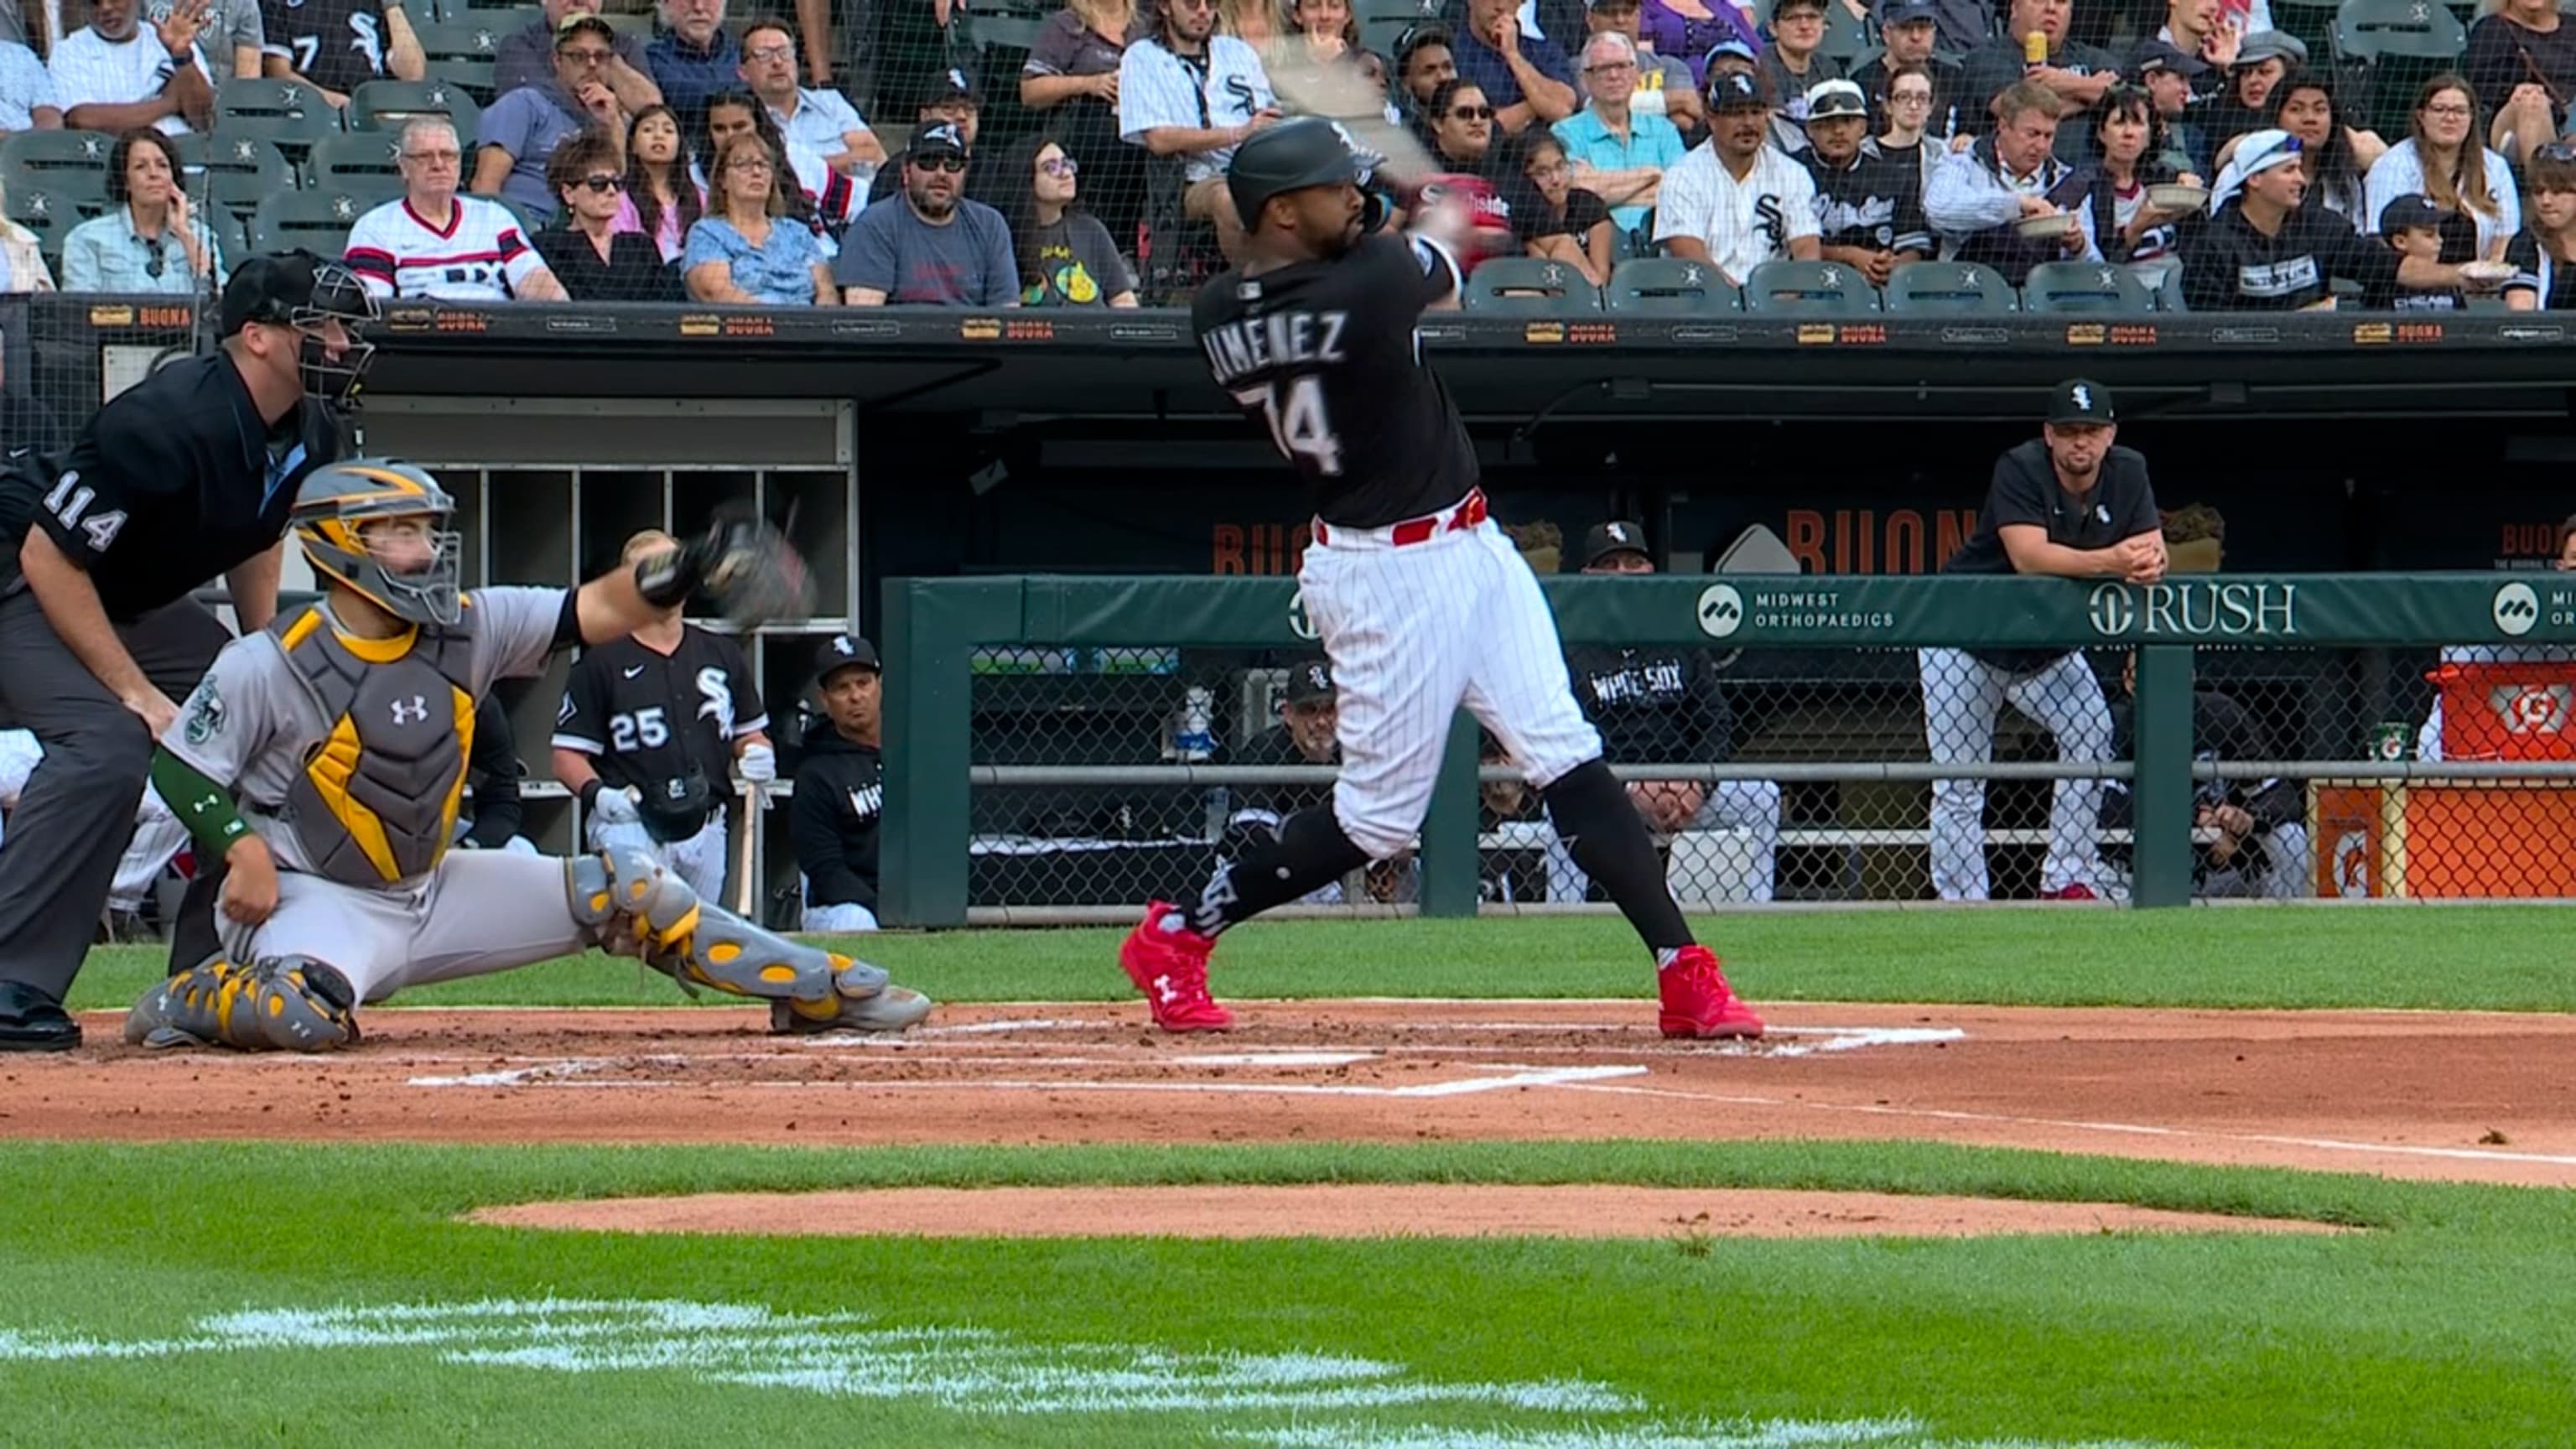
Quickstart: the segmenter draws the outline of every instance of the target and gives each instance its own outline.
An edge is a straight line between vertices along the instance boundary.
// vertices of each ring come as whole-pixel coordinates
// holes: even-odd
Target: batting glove
[[[776,756],[773,748],[766,744],[756,744],[745,747],[738,757],[738,773],[743,781],[756,785],[774,782],[777,777]]]

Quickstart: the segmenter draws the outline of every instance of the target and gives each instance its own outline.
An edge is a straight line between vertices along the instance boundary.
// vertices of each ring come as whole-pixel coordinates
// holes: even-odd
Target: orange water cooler
[[[2311,827],[2320,895],[2434,898],[2576,898],[2576,785],[2548,782],[2470,781],[2408,784],[2318,781],[2311,788]],[[2576,663],[2448,663],[2427,676],[2441,693],[2443,757],[2459,762],[2576,760]]]

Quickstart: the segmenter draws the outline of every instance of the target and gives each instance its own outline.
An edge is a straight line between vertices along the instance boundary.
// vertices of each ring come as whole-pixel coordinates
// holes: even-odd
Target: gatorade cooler
[[[2446,759],[2457,761],[2576,760],[2576,663],[2448,663],[2426,676],[2439,689],[2443,714],[2442,749]]]

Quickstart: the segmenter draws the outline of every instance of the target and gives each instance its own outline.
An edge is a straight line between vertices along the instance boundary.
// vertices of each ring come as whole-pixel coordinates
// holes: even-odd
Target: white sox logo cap
[[[2052,424],[2084,424],[2109,425],[2117,422],[2117,415],[2110,392],[2099,383],[2080,378],[2061,382],[2054,391],[2046,420]]]

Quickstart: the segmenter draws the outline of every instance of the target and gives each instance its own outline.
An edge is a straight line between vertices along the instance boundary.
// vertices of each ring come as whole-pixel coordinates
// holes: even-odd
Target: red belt
[[[1421,543],[1430,539],[1443,530],[1444,516],[1436,514],[1395,523],[1388,531],[1391,544],[1398,547]],[[1446,518],[1446,530],[1462,531],[1476,527],[1488,519],[1486,498],[1480,487],[1472,489]],[[1312,526],[1312,540],[1318,544],[1329,544],[1327,527],[1318,519]]]

